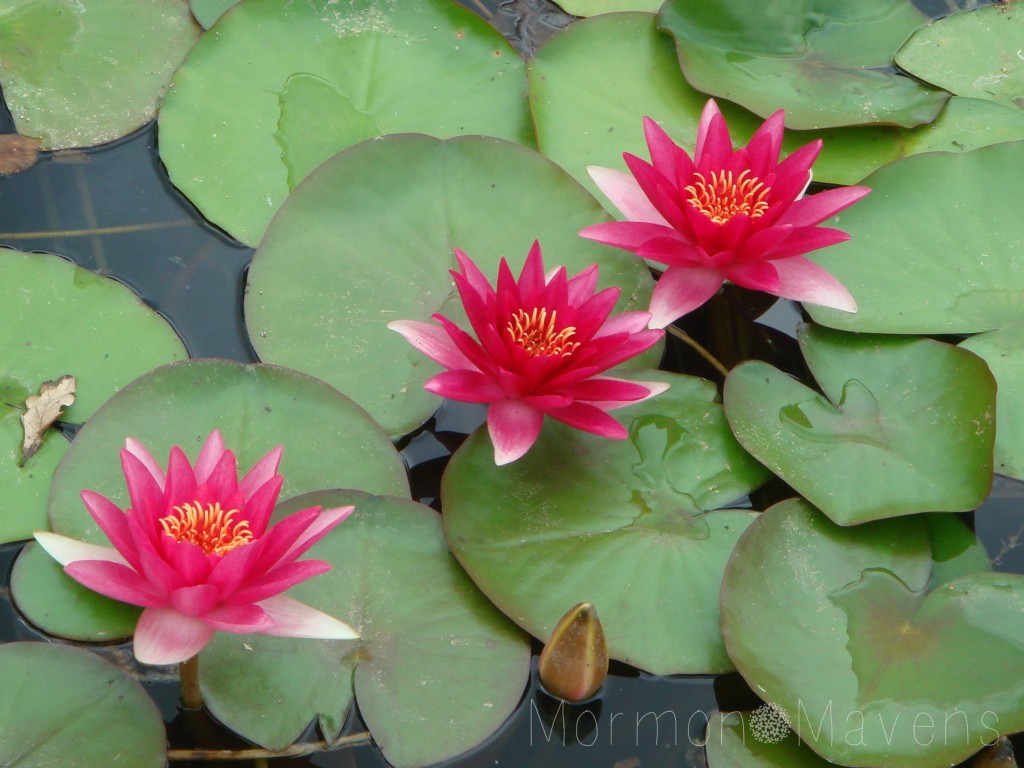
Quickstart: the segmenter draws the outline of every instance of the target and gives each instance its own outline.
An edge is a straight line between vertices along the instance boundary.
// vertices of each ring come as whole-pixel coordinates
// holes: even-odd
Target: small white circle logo
[[[790,718],[778,705],[765,703],[752,712],[748,719],[752,735],[760,742],[768,744],[775,744],[782,741],[790,732]]]

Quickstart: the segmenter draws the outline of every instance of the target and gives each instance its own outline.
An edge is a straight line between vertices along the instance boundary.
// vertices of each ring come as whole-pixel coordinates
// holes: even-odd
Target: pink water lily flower
[[[86,543],[50,532],[37,532],[34,537],[74,580],[103,595],[144,608],[134,634],[134,652],[140,663],[163,665],[189,660],[210,640],[216,630],[237,633],[258,633],[293,637],[351,639],[359,636],[348,625],[280,593],[297,583],[331,569],[327,562],[297,559],[351,513],[352,506],[326,510],[315,507],[296,512],[268,529],[268,523],[284,479],[277,472],[283,448],[274,448],[239,481],[234,453],[226,449],[219,431],[213,431],[205,442],[194,467],[179,447],[172,448],[166,474],[142,444],[129,438],[120,456],[132,507],[124,511],[96,492],[84,491],[80,494],[90,514],[114,548]]]
[[[534,242],[517,282],[503,257],[500,263],[496,290],[464,252],[454,250],[461,272],[451,271],[476,339],[440,313],[431,315],[442,327],[415,321],[395,321],[388,324],[428,357],[449,369],[430,378],[424,385],[427,390],[455,400],[488,404],[487,425],[499,466],[514,461],[526,453],[538,437],[545,415],[587,432],[618,439],[627,437],[625,428],[605,411],[640,401],[666,390],[668,385],[651,382],[635,382],[597,375],[648,349],[660,339],[663,332],[648,330],[649,313],[629,312],[609,317],[621,290],[612,287],[595,293],[599,270],[595,264],[569,279],[563,266],[545,276],[540,245]]]
[[[579,233],[584,237],[621,248],[667,266],[657,285],[651,300],[652,327],[662,327],[705,303],[725,281],[798,301],[804,301],[852,312],[857,310],[855,300],[837,279],[802,254],[847,240],[848,233],[817,225],[860,199],[871,190],[856,185],[802,197],[811,178],[811,166],[821,150],[821,140],[805,145],[779,163],[783,131],[783,110],[774,113],[759,127],[746,147],[734,151],[726,123],[713,99],[706,104],[699,125],[693,159],[651,119],[644,118],[645,135],[651,158],[650,164],[626,152],[623,157],[631,173],[596,167],[587,169],[602,191],[628,220],[589,226]]]

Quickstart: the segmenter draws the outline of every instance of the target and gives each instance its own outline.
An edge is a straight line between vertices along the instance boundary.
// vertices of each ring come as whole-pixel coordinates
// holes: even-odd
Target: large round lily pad
[[[916,77],[960,96],[989,100],[1017,110],[1024,109],[1024,57],[1021,52],[1024,41],[1024,12],[1014,3],[1001,3],[965,12],[952,14],[921,29],[896,53],[895,60],[898,65]]]
[[[77,436],[54,476],[48,511],[53,530],[81,540],[108,545],[78,496],[83,488],[99,492],[125,509],[129,504],[118,454],[128,436],[139,439],[164,466],[171,446],[179,445],[193,461],[203,441],[213,428],[222,431],[226,445],[236,453],[240,469],[246,470],[277,445],[285,446],[280,471],[285,479],[283,494],[291,495],[334,484],[383,493],[408,494],[408,483],[402,462],[387,436],[358,406],[324,383],[294,371],[272,366],[246,366],[225,361],[195,360],[164,366],[128,385],[99,410]],[[119,616],[108,599],[79,589],[70,578],[55,579],[19,579],[13,595],[30,620],[45,631],[87,639],[107,639],[122,632],[136,609],[122,605]],[[111,611],[111,625],[96,621],[94,613]],[[70,613],[59,610],[61,605],[74,603]],[[82,625],[73,618],[82,613]]]
[[[0,84],[19,133],[41,139],[43,149],[97,145],[123,136],[152,119],[173,74],[200,32],[182,0],[11,0],[0,13]]]
[[[698,90],[733,101],[764,117],[781,108],[785,109],[788,126],[805,129],[868,124],[892,124],[910,127],[933,121],[949,95],[884,69],[891,66],[893,54],[927,18],[910,0],[667,0],[660,12],[660,26],[675,37],[680,64],[689,83]]]
[[[32,642],[4,644],[0,649],[0,687],[4,692],[0,712],[0,765],[24,768],[47,768],[60,765],[69,768],[110,768],[129,756],[132,768],[162,768],[166,763],[166,736],[160,715],[152,700],[140,684],[113,666],[87,651],[66,646]]]
[[[386,325],[396,319],[427,321],[437,311],[458,320],[462,309],[449,270],[455,266],[453,247],[463,249],[494,281],[500,256],[506,257],[517,275],[534,239],[540,240],[547,269],[564,264],[571,275],[597,262],[600,266],[600,287],[622,286],[618,310],[646,310],[653,284],[646,267],[632,255],[583,240],[576,235],[585,225],[609,219],[595,200],[559,168],[530,149],[494,138],[462,137],[444,141],[421,135],[402,135],[362,144],[331,159],[294,193],[271,226],[251,265],[244,310],[253,346],[262,360],[291,366],[320,377],[360,403],[390,434],[401,435],[417,427],[437,408],[440,398],[423,390],[422,383],[439,368]],[[655,364],[661,344],[640,360]]]
[[[177,73],[160,115],[160,152],[171,179],[208,218],[247,244],[256,245],[280,203],[309,170],[347,146],[381,134],[417,131],[442,137],[477,132],[532,144],[523,90],[523,61],[497,32],[469,10],[449,0],[363,0],[341,3],[331,0],[285,3],[276,0],[247,0],[220,19],[199,41]]]
[[[647,115],[660,122],[676,141],[691,151],[707,95],[692,88],[680,73],[671,39],[657,31],[653,13],[614,13],[574,23],[548,40],[528,63],[531,105],[540,150],[567,170],[595,194],[599,194],[586,171],[588,164],[625,170],[621,153],[629,152],[642,157],[648,156],[641,119]],[[788,153],[820,137],[824,142],[823,152],[814,168],[815,180],[852,185],[877,168],[902,156],[901,138],[896,128],[875,126],[811,132],[786,130],[783,149]],[[723,101],[720,105],[735,142],[746,142],[763,120],[744,109]]]
[[[277,509],[278,516],[312,505],[328,507],[356,504],[351,517],[310,550],[309,556],[333,563],[334,570],[296,586],[289,594],[349,623],[363,635],[358,642],[295,640],[257,636],[218,635],[200,657],[202,688],[208,705],[217,718],[247,738],[274,749],[288,745],[316,718],[328,740],[338,736],[354,691],[363,719],[390,764],[402,768],[435,764],[475,747],[492,734],[517,706],[528,680],[530,649],[525,637],[482,596],[448,552],[437,513],[413,501],[342,491],[326,491],[294,498]]]
[[[743,676],[766,701],[785,712],[795,733],[822,757],[839,765],[902,768],[956,764],[1001,734],[1024,728],[1024,693],[1019,672],[1024,664],[1024,577],[986,572],[935,580],[935,560],[972,547],[973,534],[963,524],[930,526],[925,516],[879,521],[850,528],[838,527],[803,501],[789,500],[765,512],[743,535],[727,568],[722,589],[722,623],[728,652]]]
[[[708,768],[828,768],[834,764],[824,760],[805,745],[789,727],[787,716],[766,704],[751,712],[716,712],[710,717],[705,735],[705,746]]]
[[[718,508],[735,501],[767,479],[765,471],[740,449],[727,427],[711,382],[649,370],[630,374],[633,379],[671,382],[671,389],[653,399],[613,412],[630,431],[628,440],[612,441],[549,422],[527,456],[509,465],[496,466],[486,430],[478,430],[452,458],[442,482],[445,530],[454,553],[486,595],[519,625],[544,642],[561,616],[580,601],[595,605],[605,631],[610,656],[659,674],[727,672],[731,668],[720,637],[718,593],[722,572],[737,537],[755,516],[748,510]]]
[[[75,403],[65,409],[61,421],[72,423],[85,421],[106,399],[131,380],[154,367],[188,355],[169,323],[143,304],[131,290],[113,280],[106,279],[53,255],[31,254],[0,248],[0,413],[0,488],[0,541],[7,542],[31,537],[33,531],[47,528],[46,501],[53,472],[69,444],[55,429],[46,432],[41,449],[25,461],[22,452],[24,430],[21,419],[28,396],[38,394],[42,384],[70,374],[78,381]]]
[[[969,511],[984,501],[992,482],[995,427],[995,381],[983,360],[954,346],[927,339],[848,334],[805,324],[797,330],[804,356],[824,395],[766,363],[752,360],[734,368],[725,384],[725,409],[733,432],[747,450],[841,526],[925,511]]]

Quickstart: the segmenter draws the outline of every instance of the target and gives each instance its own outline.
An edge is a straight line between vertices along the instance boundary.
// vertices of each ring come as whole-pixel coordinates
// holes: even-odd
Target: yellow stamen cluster
[[[249,543],[253,537],[247,520],[234,521],[234,516],[238,514],[238,510],[223,511],[218,501],[204,506],[198,502],[182,504],[173,508],[173,514],[160,518],[159,522],[165,533],[179,542],[183,541],[195,544],[206,554],[224,555],[231,550]]]
[[[570,356],[581,344],[571,340],[576,330],[574,326],[568,326],[556,332],[557,310],[552,310],[549,318],[547,308],[536,308],[529,314],[523,309],[518,309],[507,325],[506,330],[512,342],[527,351],[531,357],[544,356]]]
[[[704,175],[698,172],[694,172],[694,183],[684,188],[689,194],[688,201],[712,221],[722,225],[737,215],[746,214],[752,219],[760,218],[770,207],[766,199],[771,189],[756,177],[750,174],[750,170],[745,170],[735,179],[731,171],[714,171],[710,173],[710,180],[705,179]]]

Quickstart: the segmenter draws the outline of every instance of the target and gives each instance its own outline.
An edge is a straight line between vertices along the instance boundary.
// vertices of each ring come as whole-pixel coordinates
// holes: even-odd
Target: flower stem
[[[277,751],[255,748],[237,750],[223,749],[168,749],[167,756],[169,761],[203,760],[213,760],[225,761],[269,759],[283,757],[296,757],[333,750],[348,746],[370,743],[370,734],[364,731],[341,738],[332,742],[320,741],[294,744],[282,750]]]
[[[203,709],[203,699],[199,684],[199,662],[198,654],[180,664],[179,670],[181,693],[181,705],[183,709],[193,711]]]
[[[691,336],[684,331],[673,325],[667,326],[668,332],[685,343],[693,349],[725,378],[730,371],[714,356]]]

